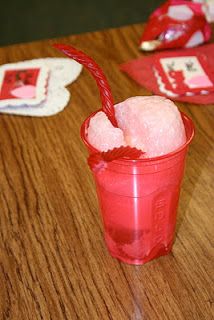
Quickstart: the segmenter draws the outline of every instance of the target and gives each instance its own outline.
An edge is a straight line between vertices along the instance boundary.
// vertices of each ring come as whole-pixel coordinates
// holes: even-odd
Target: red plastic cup
[[[187,141],[183,146],[171,153],[161,156],[147,159],[131,160],[122,159],[113,161],[108,163],[106,168],[97,172],[93,172],[103,222],[105,239],[108,250],[112,256],[126,263],[138,265],[143,264],[157,257],[168,254],[172,248],[174,238],[176,222],[176,216],[179,199],[180,189],[183,176],[186,156],[188,147],[194,136],[194,126],[192,120],[182,113],[181,114],[186,131]],[[87,130],[90,119],[94,114],[85,120],[81,127],[81,137],[88,149],[89,153],[98,152],[87,140]]]

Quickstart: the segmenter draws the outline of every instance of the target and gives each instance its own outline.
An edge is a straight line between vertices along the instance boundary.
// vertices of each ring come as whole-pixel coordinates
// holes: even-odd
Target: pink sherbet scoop
[[[168,99],[158,96],[135,96],[115,105],[115,112],[118,128],[113,127],[108,119],[103,119],[99,112],[91,119],[88,130],[88,141],[97,149],[101,151],[105,151],[121,145],[126,145],[137,148],[145,152],[144,157],[154,157],[164,155],[177,149],[186,142],[186,136],[184,127],[180,113],[175,104]]]

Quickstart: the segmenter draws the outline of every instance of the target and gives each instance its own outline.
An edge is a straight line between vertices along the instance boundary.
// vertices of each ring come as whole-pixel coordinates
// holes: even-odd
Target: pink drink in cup
[[[143,264],[162,255],[168,254],[172,248],[176,223],[176,215],[180,191],[181,183],[184,171],[185,159],[188,147],[194,135],[194,129],[192,121],[186,115],[181,114],[186,134],[186,142],[180,147],[174,151],[161,156],[151,158],[144,158],[136,160],[119,159],[108,163],[104,168],[93,172],[96,185],[97,192],[104,229],[105,240],[110,254],[122,261],[131,264]],[[89,143],[87,133],[90,120],[96,113],[86,119],[81,128],[81,136],[90,154],[98,151]]]
[[[133,97],[119,104],[115,110],[109,84],[101,69],[93,59],[70,45],[57,44],[53,45],[67,56],[84,65],[95,79],[99,89],[102,103],[102,114],[95,113],[85,120],[81,128],[81,136],[88,149],[90,156],[88,162],[94,174],[104,227],[105,240],[110,254],[124,262],[132,264],[142,264],[159,256],[169,253],[172,247],[176,222],[176,213],[179,197],[181,181],[183,176],[186,153],[189,145],[194,135],[194,129],[192,121],[184,113],[180,116],[179,112],[173,103],[161,97]],[[96,117],[95,125],[91,126],[91,120],[97,116],[101,118],[102,127],[100,127]],[[140,117],[135,106],[142,108]],[[144,150],[146,155],[141,155]]]

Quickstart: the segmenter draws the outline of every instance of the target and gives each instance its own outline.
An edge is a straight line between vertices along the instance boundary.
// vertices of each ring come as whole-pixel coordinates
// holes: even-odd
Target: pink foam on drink
[[[145,153],[144,157],[152,157],[164,155],[177,149],[186,142],[186,135],[182,119],[179,111],[173,102],[163,97],[157,96],[136,96],[128,99],[120,103],[115,105],[115,113],[118,125],[120,129],[113,127],[107,117],[101,116],[102,112],[100,112],[91,119],[88,130],[88,141],[96,148],[101,151],[105,151],[122,145],[128,145],[143,150]]]
[[[126,144],[124,138],[124,136],[122,130],[113,126],[103,111],[96,113],[96,115],[91,119],[90,124],[88,128],[88,139],[91,144],[92,145],[97,149],[101,151],[106,151],[115,147],[118,147]]]

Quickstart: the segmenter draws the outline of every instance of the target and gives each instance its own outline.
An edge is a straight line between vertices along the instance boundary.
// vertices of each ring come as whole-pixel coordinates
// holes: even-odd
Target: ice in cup
[[[115,105],[115,113],[119,129],[113,126],[102,111],[96,112],[85,120],[81,128],[81,136],[90,154],[100,151],[104,151],[123,145],[128,145],[141,149],[145,152],[140,159],[135,160],[119,159],[109,162],[99,170],[93,171],[104,229],[104,234],[107,247],[111,255],[126,263],[133,264],[143,264],[162,255],[168,254],[172,248],[175,231],[177,210],[182,179],[184,171],[185,160],[188,147],[194,135],[194,129],[192,121],[184,114],[179,112],[173,102],[162,97],[152,96],[150,97],[134,97]]]

